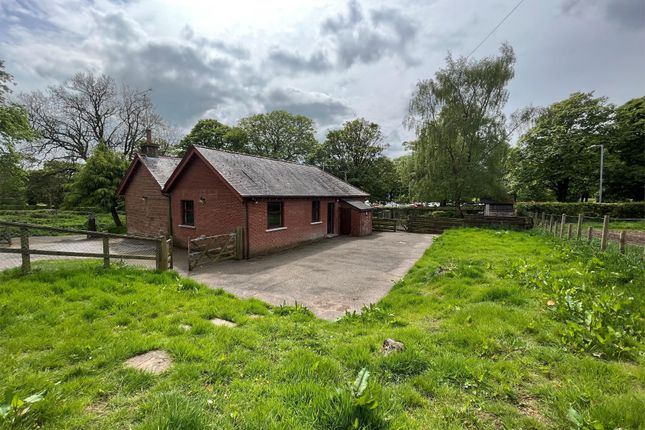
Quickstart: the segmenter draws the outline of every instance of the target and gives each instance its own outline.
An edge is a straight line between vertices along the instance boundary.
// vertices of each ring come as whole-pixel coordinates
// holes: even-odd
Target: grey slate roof
[[[363,201],[361,200],[352,200],[344,199],[343,201],[353,207],[361,211],[363,211],[372,210],[373,208],[374,207],[370,206]]]
[[[222,176],[242,197],[367,197],[365,192],[329,174],[314,166],[304,165],[272,159],[200,147],[194,147]]]
[[[163,156],[155,157],[150,157],[140,154],[139,156],[142,162],[148,169],[159,184],[162,189],[165,184],[181,160],[180,158],[174,157],[167,157]]]

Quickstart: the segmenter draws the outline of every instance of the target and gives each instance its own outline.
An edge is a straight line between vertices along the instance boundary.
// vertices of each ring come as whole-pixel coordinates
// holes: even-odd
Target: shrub
[[[608,215],[615,218],[645,218],[645,202],[602,203],[572,203],[550,202],[519,202],[515,204],[518,215],[527,215],[527,213],[532,212],[555,214],[564,214],[572,216],[576,216],[581,213],[587,216],[601,216]]]

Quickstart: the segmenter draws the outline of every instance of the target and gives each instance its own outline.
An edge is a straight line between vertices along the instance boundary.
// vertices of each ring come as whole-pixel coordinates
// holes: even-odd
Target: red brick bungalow
[[[371,234],[371,208],[364,203],[368,195],[362,191],[316,167],[243,154],[197,147],[191,147],[165,184],[162,191],[170,197],[171,209],[170,219],[172,235],[175,243],[185,247],[189,239],[204,235],[209,236],[229,233],[241,226],[246,232],[245,253],[247,257],[339,234],[358,236]],[[132,215],[128,213],[128,223]]]
[[[157,146],[149,143],[142,146],[142,153],[136,154],[117,190],[117,195],[125,197],[126,224],[128,233],[147,236],[170,236],[172,231],[170,223],[170,202],[168,196],[161,191],[163,187],[181,160],[180,158],[173,157],[157,156]]]

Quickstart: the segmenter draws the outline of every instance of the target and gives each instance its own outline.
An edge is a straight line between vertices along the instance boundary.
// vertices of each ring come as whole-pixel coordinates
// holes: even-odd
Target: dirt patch
[[[238,325],[237,324],[231,321],[226,320],[218,318],[215,318],[210,320],[211,322],[212,323],[217,326],[231,327],[235,327]]]
[[[170,355],[166,352],[161,350],[155,350],[142,354],[138,355],[127,360],[124,364],[128,367],[138,369],[150,373],[159,374],[167,370],[171,366],[172,362]]]

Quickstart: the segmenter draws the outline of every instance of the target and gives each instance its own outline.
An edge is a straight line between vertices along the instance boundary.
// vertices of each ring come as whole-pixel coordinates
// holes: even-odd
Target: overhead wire
[[[513,13],[525,0],[519,0],[517,4],[509,11],[491,31],[483,38],[480,42],[465,58],[467,59],[475,53],[495,32]]]

